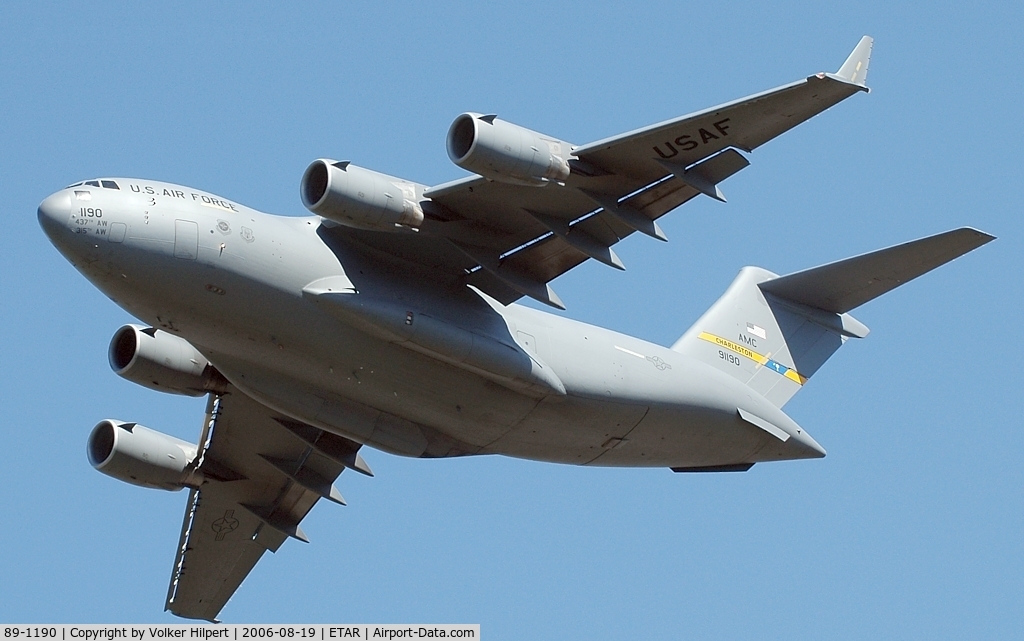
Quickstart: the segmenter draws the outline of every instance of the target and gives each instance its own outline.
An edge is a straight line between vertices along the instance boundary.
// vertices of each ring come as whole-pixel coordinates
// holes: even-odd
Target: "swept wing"
[[[196,459],[198,476],[205,480],[190,492],[165,608],[178,616],[214,621],[220,610],[266,551],[275,552],[289,537],[308,541],[298,524],[321,497],[344,505],[344,501],[332,483],[347,466],[369,475],[370,471],[358,454],[359,444],[285,417],[257,403],[237,390],[221,396],[211,396],[203,441],[206,446]]]
[[[744,154],[858,92],[867,91],[865,82],[873,39],[865,35],[836,74],[819,73],[793,83],[695,113],[585,145],[573,147],[570,176],[563,182],[540,187],[497,182],[476,175],[424,190],[425,220],[419,233],[400,234],[337,228],[335,232],[395,256],[437,269],[473,285],[506,304],[526,295],[561,309],[565,307],[547,283],[591,257],[619,269],[625,268],[612,246],[636,231],[667,240],[655,220],[700,194],[725,200],[718,184],[750,163]]]

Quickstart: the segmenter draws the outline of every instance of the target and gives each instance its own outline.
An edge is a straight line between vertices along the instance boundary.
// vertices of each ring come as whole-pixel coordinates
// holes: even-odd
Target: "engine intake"
[[[124,325],[114,334],[108,349],[108,360],[113,371],[123,378],[148,388],[163,392],[192,396],[201,396],[210,391],[224,392],[228,384],[203,355],[184,339],[160,330],[136,325]]]
[[[419,227],[423,221],[423,211],[417,200],[415,184],[403,181],[344,162],[320,159],[313,162],[305,171],[300,186],[300,190],[303,203],[310,211],[340,224],[357,228],[380,231],[394,231],[396,226]]]
[[[447,140],[447,149],[450,159],[459,167],[499,182],[528,185],[541,186],[553,181],[564,182],[570,174],[568,159],[571,154],[571,145],[559,140],[499,119],[492,115],[482,115],[474,113],[464,113],[457,117],[449,129]]]
[[[87,442],[87,453],[90,462],[95,469],[107,475],[125,482],[145,487],[175,491],[191,484],[191,471],[186,469],[197,453],[198,446],[137,424],[108,419],[97,424],[92,431]]]

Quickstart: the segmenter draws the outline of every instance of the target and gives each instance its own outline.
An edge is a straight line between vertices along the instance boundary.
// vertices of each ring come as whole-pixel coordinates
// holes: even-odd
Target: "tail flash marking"
[[[797,371],[750,349],[721,337],[705,332],[701,332],[698,337],[750,359],[801,385],[805,384],[808,379]]]

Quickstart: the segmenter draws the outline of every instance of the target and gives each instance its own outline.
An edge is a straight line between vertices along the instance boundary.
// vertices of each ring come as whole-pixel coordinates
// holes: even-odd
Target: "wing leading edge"
[[[237,390],[222,396],[211,395],[201,447],[205,446],[196,459],[197,471],[204,482],[190,493],[164,609],[184,618],[213,620],[267,549],[274,553],[288,537],[308,541],[298,524],[321,497],[343,505],[344,501],[332,483],[347,466],[366,474],[372,474],[359,455],[357,443],[286,418],[253,401]]]

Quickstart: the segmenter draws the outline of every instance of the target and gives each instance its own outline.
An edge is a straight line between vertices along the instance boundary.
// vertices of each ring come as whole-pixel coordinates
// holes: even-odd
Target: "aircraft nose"
[[[64,190],[50,195],[39,204],[37,214],[40,225],[48,237],[53,241],[62,229],[66,231],[71,209],[70,194]]]

